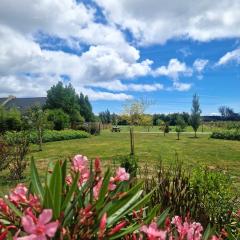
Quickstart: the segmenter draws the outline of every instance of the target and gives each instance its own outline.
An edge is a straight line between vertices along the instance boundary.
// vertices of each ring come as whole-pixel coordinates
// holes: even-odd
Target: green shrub
[[[63,113],[65,112],[61,109],[55,109],[51,110],[47,110],[47,120],[50,122],[52,122],[53,128],[55,130],[62,130],[67,127],[69,126],[70,119],[68,115],[69,114]]]
[[[145,193],[149,193],[152,189],[156,188],[156,189],[151,198],[151,208],[158,204],[161,204],[162,209],[170,208],[170,211],[175,215],[186,216],[189,214],[194,219],[200,222],[204,227],[208,222],[215,226],[219,230],[224,226],[229,223],[230,219],[229,213],[233,210],[235,205],[234,194],[231,188],[232,185],[229,176],[225,174],[221,171],[198,167],[189,174],[188,172],[184,171],[182,163],[179,162],[174,165],[165,168],[162,163],[155,167],[152,173],[147,165],[142,172],[140,169],[140,177],[144,179],[144,189]]]
[[[54,130],[46,130],[44,133],[43,138],[43,142],[49,142],[66,140],[75,139],[85,138],[89,137],[89,134],[83,131],[73,130],[64,130],[60,131]],[[34,131],[33,130],[30,134],[30,142],[33,143],[38,143],[38,137],[36,132]],[[7,132],[5,135],[6,139],[8,139],[20,134],[20,132]]]
[[[19,131],[21,128],[21,113],[17,109],[13,109],[7,110],[2,107],[0,107],[0,132],[11,131]]]
[[[209,215],[207,221],[218,226],[223,226],[229,222],[230,218],[229,212],[231,212],[234,208],[234,196],[232,188],[232,182],[230,176],[221,170],[212,170],[208,168],[198,167],[193,169],[191,176],[191,185],[192,189],[197,189],[204,211]]]
[[[223,131],[216,131],[211,134],[211,138],[219,139],[232,140],[240,140],[240,131],[236,130],[225,130]]]
[[[125,168],[128,173],[130,173],[131,176],[136,176],[138,168],[138,163],[137,165],[138,159],[138,157],[133,155],[129,155],[131,154],[127,155],[120,155],[113,157],[114,166],[117,162],[118,165],[119,163],[121,167]]]

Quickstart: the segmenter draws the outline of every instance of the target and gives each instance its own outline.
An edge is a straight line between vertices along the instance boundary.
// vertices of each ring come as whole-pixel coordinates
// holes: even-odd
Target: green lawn
[[[148,166],[154,166],[154,164],[162,159],[165,164],[173,162],[177,154],[180,160],[181,160],[190,168],[198,164],[203,164],[209,166],[220,167],[226,169],[234,176],[236,181],[240,183],[240,141],[230,141],[226,140],[210,139],[208,134],[200,134],[197,139],[193,138],[193,134],[182,134],[180,141],[176,140],[176,135],[172,133],[164,137],[162,133],[142,133],[135,131],[135,145],[136,153],[139,157],[141,165],[148,164]],[[104,130],[100,136],[95,136],[85,139],[72,140],[47,143],[43,144],[43,152],[37,152],[37,146],[33,145],[29,157],[32,156],[35,158],[39,171],[43,177],[49,161],[59,159],[64,159],[78,153],[86,155],[90,158],[93,158],[97,156],[101,157],[105,166],[112,163],[111,158],[116,155],[129,153],[129,134],[126,132],[116,133],[112,133],[108,130]],[[9,183],[5,183],[6,176],[2,175],[1,178],[0,192],[9,188]],[[25,175],[29,176],[29,170],[28,168]]]

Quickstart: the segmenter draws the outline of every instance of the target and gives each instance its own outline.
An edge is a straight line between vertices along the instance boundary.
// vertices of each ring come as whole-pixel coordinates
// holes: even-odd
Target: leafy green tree
[[[62,130],[66,127],[69,127],[69,121],[70,123],[69,115],[68,115],[61,109],[50,109],[52,110],[47,110],[47,117],[48,121],[52,122],[54,131],[55,130]]]
[[[104,124],[108,124],[112,122],[111,115],[110,111],[107,109],[108,110],[99,113],[99,117],[102,123]]]
[[[81,116],[85,119],[86,122],[93,122],[95,119],[92,109],[92,107],[87,95],[85,97],[83,93],[80,93],[79,99],[80,111]]]
[[[197,134],[196,134],[199,127],[201,123],[201,111],[200,107],[199,98],[197,95],[198,94],[194,94],[192,102],[192,106],[190,119],[190,123],[195,133],[195,139],[197,136]]]
[[[39,149],[39,151],[42,151],[42,142],[44,130],[47,126],[47,116],[46,114],[41,107],[36,105],[37,106],[33,106],[30,111],[30,117],[32,124],[33,129],[35,129],[37,133]]]
[[[176,125],[175,130],[177,133],[177,139],[180,140],[180,133],[183,132],[186,127],[186,125],[187,125],[182,116],[178,116],[176,121]]]
[[[47,91],[47,98],[45,106],[46,109],[62,109],[65,113],[69,115],[71,123],[71,125],[73,125],[75,120],[76,114],[76,112],[80,112],[79,98],[71,84],[64,86],[62,82],[58,82],[56,85],[52,86],[50,90]]]

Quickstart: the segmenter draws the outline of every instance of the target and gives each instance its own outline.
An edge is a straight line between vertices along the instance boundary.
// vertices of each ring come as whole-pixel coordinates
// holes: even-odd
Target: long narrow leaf
[[[66,208],[70,201],[74,192],[77,190],[77,185],[79,178],[79,172],[78,172],[75,177],[71,186],[65,198],[61,208],[63,211]]]
[[[22,217],[23,215],[21,211],[12,203],[6,198],[4,198],[5,203],[8,205],[8,206],[17,216]]]
[[[36,166],[33,157],[31,160],[31,181],[35,194],[39,196],[41,203],[43,203],[44,193],[44,191],[40,180]]]

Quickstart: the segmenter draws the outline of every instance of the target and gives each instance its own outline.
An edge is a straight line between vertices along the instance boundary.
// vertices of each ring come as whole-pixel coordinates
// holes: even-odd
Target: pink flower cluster
[[[167,239],[172,240],[176,239],[177,240],[201,240],[202,236],[203,228],[201,224],[196,222],[192,222],[187,218],[186,217],[184,222],[181,217],[177,216],[174,216],[171,222],[168,218],[167,218],[165,222],[165,227],[164,229],[160,229],[154,221],[148,226],[145,225],[141,227],[140,231],[144,233],[147,237],[150,240],[163,240]],[[217,236],[213,236],[211,240],[218,240]]]

